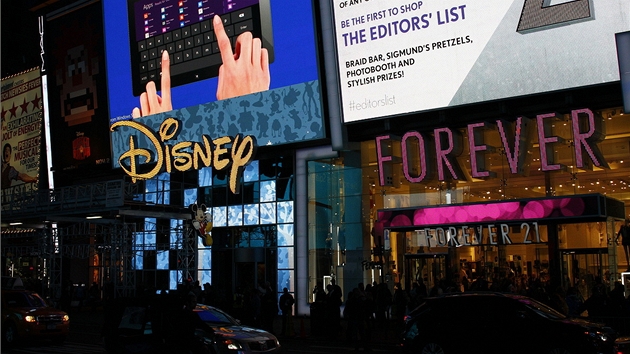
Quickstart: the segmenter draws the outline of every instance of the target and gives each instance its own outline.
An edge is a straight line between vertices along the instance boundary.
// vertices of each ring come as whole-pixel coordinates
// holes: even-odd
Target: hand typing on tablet
[[[263,48],[260,38],[254,38],[251,32],[245,32],[239,35],[233,52],[230,40],[225,31],[221,18],[217,14],[213,19],[214,30],[223,63],[219,69],[218,84],[216,95],[218,100],[226,99],[262,91],[268,90],[270,85],[269,58],[267,49]],[[147,83],[146,90],[140,97],[140,108],[136,107],[132,112],[133,118],[166,112],[173,109],[171,94],[170,62],[168,52],[163,51],[161,61],[161,97],[157,92],[154,81]]]

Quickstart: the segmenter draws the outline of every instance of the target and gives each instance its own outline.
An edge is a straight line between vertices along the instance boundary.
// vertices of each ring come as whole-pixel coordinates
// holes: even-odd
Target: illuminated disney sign
[[[175,142],[180,131],[180,121],[174,118],[167,118],[161,124],[157,133],[137,120],[121,121],[112,124],[110,128],[112,132],[123,126],[133,129],[147,138],[152,145],[152,149],[138,148],[138,137],[133,134],[129,135],[128,150],[120,155],[118,161],[123,170],[131,177],[134,183],[139,179],[149,179],[164,171],[170,173],[174,170],[182,172],[205,167],[213,167],[216,171],[229,170],[229,186],[232,193],[238,194],[240,178],[244,167],[253,159],[257,145],[255,137],[248,135],[244,136],[238,133],[235,137],[223,136],[213,140],[207,135],[201,135],[201,142],[186,141]]]

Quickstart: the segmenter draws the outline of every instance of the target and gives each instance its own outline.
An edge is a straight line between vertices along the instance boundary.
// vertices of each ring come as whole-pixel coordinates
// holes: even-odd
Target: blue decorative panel
[[[132,247],[135,250],[142,250],[144,245],[144,233],[140,232],[136,232],[138,233],[134,233],[134,243]]]
[[[175,270],[168,272],[170,273],[169,290],[173,290],[177,289],[177,284],[182,282],[182,279],[180,271]]]
[[[293,269],[294,267],[294,247],[278,247],[277,251],[278,253],[278,269]]]
[[[246,225],[258,225],[259,223],[259,205],[257,204],[247,204],[243,206],[244,208],[244,215],[243,224]]]
[[[276,183],[275,179],[270,181],[265,181],[260,183],[260,201],[263,202],[267,202],[276,201]]]
[[[181,248],[182,247],[183,237],[183,220],[171,219],[170,222],[171,229],[170,236],[170,241],[171,247]]]
[[[200,270],[196,273],[198,273],[197,278],[202,286],[207,283],[212,284],[211,270]]]
[[[212,210],[213,227],[218,227],[227,226],[227,208],[225,207],[213,207]]]
[[[147,203],[152,203],[156,204],[157,202],[157,197],[155,192],[157,188],[157,181],[154,179],[150,179],[145,181],[145,198],[144,198]]]
[[[208,248],[206,249],[198,250],[198,268],[201,269],[211,269],[211,250],[212,249]]]
[[[198,175],[198,183],[199,187],[207,187],[212,185],[212,167],[204,167],[199,170]],[[192,203],[186,204],[189,205],[195,202],[193,201]]]
[[[144,245],[146,250],[153,249],[155,249],[156,245],[156,233],[154,232],[145,232],[144,235]]]
[[[277,205],[277,217],[278,223],[293,223],[294,218],[293,215],[293,201],[288,201],[286,202],[278,202]]]
[[[243,178],[244,182],[247,182],[258,181],[259,177],[259,161],[252,161],[246,166],[244,171],[243,174]]]
[[[156,269],[161,270],[168,270],[169,268],[169,251],[157,251],[156,256],[157,260],[157,264]]]
[[[243,209],[241,205],[237,205],[233,206],[229,206],[228,209],[228,226],[241,226],[243,223]]]
[[[293,270],[278,270],[278,286],[277,291],[280,295],[285,287],[290,291],[288,292],[294,292],[294,279],[295,279]]]
[[[134,266],[134,269],[138,270],[142,270],[143,269],[144,259],[144,252],[142,251],[135,251],[134,254],[134,258],[133,262]]]
[[[277,228],[278,240],[278,246],[294,246],[294,224],[279,224]]]
[[[276,222],[276,203],[262,203],[264,204],[260,204],[260,223],[263,224],[275,224]]]
[[[155,231],[156,229],[156,218],[145,218],[144,229],[144,231]]]
[[[189,206],[197,201],[197,197],[198,193],[197,192],[197,188],[192,188],[190,189],[186,189],[184,192],[184,206],[188,207]]]

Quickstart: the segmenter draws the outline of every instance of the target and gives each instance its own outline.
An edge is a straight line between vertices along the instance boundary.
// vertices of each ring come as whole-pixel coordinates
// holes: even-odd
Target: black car
[[[233,354],[280,353],[282,348],[276,337],[267,331],[242,325],[239,321],[220,309],[198,303],[194,310],[198,323],[187,316],[182,317],[183,300],[179,295],[157,295],[143,298],[124,298],[115,300],[107,306],[105,314],[104,343],[107,352],[113,354],[175,354],[182,353]],[[187,321],[193,324],[195,336],[182,336],[182,328],[188,328]],[[182,341],[183,337],[187,338],[187,344]]]
[[[473,353],[502,353],[587,354],[612,353],[616,337],[615,331],[605,325],[588,321],[584,319],[571,319],[544,304],[529,297],[510,294],[485,293],[457,293],[428,298],[407,316],[401,344],[405,350],[416,353],[429,354]]]
[[[624,337],[619,337],[615,342],[615,344],[613,354],[630,354],[630,336],[622,336]]]

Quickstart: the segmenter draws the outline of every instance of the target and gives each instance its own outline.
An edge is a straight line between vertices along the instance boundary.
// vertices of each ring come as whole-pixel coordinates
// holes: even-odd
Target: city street
[[[39,354],[56,353],[79,354],[102,354],[106,352],[101,344],[102,340],[100,335],[103,321],[103,310],[99,308],[93,311],[87,307],[80,311],[75,309],[70,313],[71,319],[70,335],[63,345],[56,345],[49,342],[27,342],[10,349],[2,347],[1,354],[35,353]],[[295,317],[294,322],[295,335],[289,337],[277,336],[283,348],[283,353],[296,353],[327,354],[346,353],[354,350],[354,344],[347,341],[344,333],[334,339],[324,336],[312,335],[309,317]],[[373,330],[371,336],[371,351],[375,353],[398,353],[395,336],[392,331],[382,330]],[[278,315],[274,324],[276,330],[281,329],[281,319]]]

